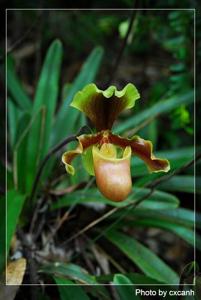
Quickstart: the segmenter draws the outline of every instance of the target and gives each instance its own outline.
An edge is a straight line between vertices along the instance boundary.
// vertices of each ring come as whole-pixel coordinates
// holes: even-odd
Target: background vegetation
[[[16,299],[26,299],[30,296],[34,299],[73,299],[133,299],[133,287],[120,287],[102,286],[91,288],[88,284],[116,284],[131,283],[137,286],[141,284],[168,284],[193,283],[195,279],[194,246],[194,120],[194,12],[190,10],[141,10],[134,13],[132,26],[127,41],[126,36],[132,16],[132,11],[22,11],[8,11],[8,48],[7,69],[8,103],[7,224],[7,251],[8,260],[17,262],[20,257],[25,257],[27,262],[26,273],[22,272],[23,284],[57,284],[59,289],[50,290],[50,287],[26,289],[19,289]],[[133,193],[127,200],[119,204],[113,203],[103,198],[97,190],[94,180],[87,175],[79,159],[76,163],[79,171],[73,178],[67,175],[61,163],[61,153],[67,148],[73,147],[73,143],[48,156],[49,159],[39,179],[38,174],[41,164],[53,148],[66,138],[77,133],[88,122],[80,113],[69,107],[74,94],[89,82],[95,82],[99,88],[104,89],[109,83],[115,85],[120,89],[129,82],[134,83],[140,92],[141,96],[134,109],[121,115],[114,127],[114,131],[129,137],[137,132],[140,136],[153,142],[155,153],[170,160],[172,170],[167,174],[149,174],[144,164],[134,157],[132,161]],[[82,284],[86,285],[75,288],[64,288],[59,284]],[[197,249],[201,251],[201,238],[197,235]],[[197,213],[197,228],[201,226],[200,215]],[[200,182],[198,177],[197,193],[201,192]],[[17,270],[23,269],[23,265],[17,265]],[[126,47],[122,48],[126,40]]]

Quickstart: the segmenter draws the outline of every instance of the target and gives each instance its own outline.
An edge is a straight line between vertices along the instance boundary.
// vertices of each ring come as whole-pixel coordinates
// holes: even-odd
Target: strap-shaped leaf
[[[90,84],[86,86],[83,90],[78,92],[74,97],[71,106],[72,106],[85,113],[93,123],[97,130],[111,129],[114,122],[117,117],[123,110],[131,108],[135,105],[135,101],[140,98],[140,96],[136,88],[133,84],[130,83],[125,86],[123,90],[118,91],[115,86],[110,86],[104,91],[97,88],[96,84]]]
[[[76,122],[79,117],[80,119],[80,113],[69,106],[73,98],[78,91],[82,89],[85,85],[90,83],[94,81],[98,72],[103,56],[103,48],[99,47],[95,47],[85,61],[79,73],[73,82],[68,91],[67,96],[60,108],[57,114],[52,132],[52,146],[58,143],[68,135],[77,132]]]
[[[148,276],[164,283],[171,284],[178,284],[178,280],[179,280],[178,276],[174,270],[173,270],[165,263],[155,254],[150,250],[133,238],[121,233],[114,230],[109,230],[105,235],[107,239],[115,245],[132,261]]]
[[[43,266],[39,271],[40,272],[60,277],[69,278],[75,280],[79,283],[84,284],[95,284],[97,283],[95,277],[88,273],[86,270],[79,266],[75,264],[69,263],[63,263],[57,262],[53,264],[51,263]]]
[[[31,109],[32,108],[32,104],[31,100],[24,89],[22,84],[19,80],[16,73],[13,57],[12,59],[11,55],[8,55],[7,60],[7,82],[8,90],[17,104],[22,110],[27,111]]]

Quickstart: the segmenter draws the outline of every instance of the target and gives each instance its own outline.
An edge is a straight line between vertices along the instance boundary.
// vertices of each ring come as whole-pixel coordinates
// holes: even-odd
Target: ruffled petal
[[[136,88],[133,84],[130,83],[125,86],[123,90],[118,91],[115,86],[111,86],[104,91],[98,89],[95,84],[90,84],[86,86],[83,90],[76,93],[71,104],[71,106],[76,108],[86,114],[92,122],[98,131],[109,129],[111,129],[116,118],[123,110],[132,108],[135,104],[135,102],[140,96]]]
[[[95,176],[97,185],[101,193],[107,198],[113,201],[119,202],[125,200],[131,191],[132,187],[132,183],[130,169],[131,147],[125,147],[122,158],[117,158],[116,149],[115,145],[109,144],[103,144],[100,149],[94,145],[92,150],[93,156]]]
[[[66,170],[69,174],[73,175],[75,174],[75,170],[73,166],[71,164],[72,160],[78,155],[81,154],[87,149],[93,145],[97,144],[101,139],[102,137],[102,133],[99,133],[95,134],[91,134],[87,135],[85,134],[78,137],[77,136],[78,143],[78,147],[77,145],[76,149],[65,152],[62,156],[62,161],[65,165]]]
[[[110,133],[109,136],[109,142],[113,144],[117,145],[123,148],[127,147],[125,146],[130,146],[132,150],[132,153],[140,158],[146,163],[148,168],[150,172],[168,172],[170,168],[169,160],[160,158],[156,158],[153,153],[153,146],[151,142],[152,141],[145,140],[139,137],[140,136],[135,136],[130,139],[124,138]]]

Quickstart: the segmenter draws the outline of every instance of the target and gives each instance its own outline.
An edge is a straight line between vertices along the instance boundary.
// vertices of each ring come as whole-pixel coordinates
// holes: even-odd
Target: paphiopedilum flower
[[[118,91],[115,86],[111,86],[104,91],[98,89],[95,84],[88,84],[83,90],[78,92],[74,97],[71,106],[81,111],[91,120],[97,131],[95,134],[84,134],[77,137],[78,145],[75,150],[65,152],[62,157],[62,161],[65,165],[67,172],[74,176],[75,170],[71,163],[74,158],[80,154],[83,156],[83,162],[85,167],[89,174],[95,176],[97,185],[101,193],[107,198],[113,201],[121,201],[125,200],[131,191],[132,187],[132,181],[130,167],[131,155],[135,155],[142,159],[146,164],[150,172],[165,172],[169,171],[170,167],[168,160],[154,157],[151,141],[145,140],[136,135],[129,139],[112,133],[111,129],[115,120],[122,111],[134,107],[136,100],[141,97],[133,84],[129,83],[123,90]]]

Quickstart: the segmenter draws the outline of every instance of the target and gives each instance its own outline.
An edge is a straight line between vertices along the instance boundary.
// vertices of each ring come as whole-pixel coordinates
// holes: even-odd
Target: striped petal
[[[78,92],[74,97],[71,106],[85,113],[86,115],[91,121],[98,131],[111,129],[114,122],[117,117],[123,110],[132,108],[135,104],[135,102],[140,96],[136,88],[133,84],[130,83],[125,86],[123,90],[118,91],[115,86],[111,86],[104,91],[97,88],[96,84],[90,84],[86,86],[83,90]]]

